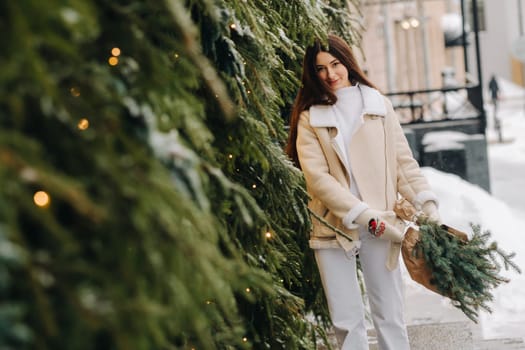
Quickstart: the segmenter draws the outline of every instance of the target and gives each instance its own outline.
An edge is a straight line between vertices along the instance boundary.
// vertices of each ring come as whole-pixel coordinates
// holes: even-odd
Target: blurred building
[[[385,92],[417,90],[442,87],[443,79],[441,74],[443,70],[449,71],[453,69],[460,74],[459,79],[464,80],[464,69],[461,46],[453,47],[446,49],[445,37],[442,25],[442,21],[451,10],[447,10],[447,0],[427,1],[401,1],[363,0],[362,5],[364,31],[362,45],[364,57],[363,65],[372,80]],[[461,18],[459,14],[459,31],[461,36]],[[455,13],[457,18],[457,8]]]
[[[480,35],[482,66],[484,83],[486,87],[491,74],[501,77],[523,86],[525,85],[525,71],[524,63],[518,60],[515,50],[515,46],[521,37],[521,47],[522,53],[525,53],[524,29],[525,9],[525,0],[484,0],[485,13],[484,18],[484,25],[481,29]]]
[[[362,47],[363,51],[362,64],[370,77],[383,92],[408,91],[439,88],[456,84],[476,83],[478,79],[476,49],[474,43],[473,0],[361,0],[363,35]],[[513,53],[513,46],[519,37],[523,37],[524,25],[523,21],[525,0],[477,0],[476,4],[478,16],[479,50],[481,65],[482,86],[486,86],[492,74],[496,75],[523,85],[525,75],[524,66]]]

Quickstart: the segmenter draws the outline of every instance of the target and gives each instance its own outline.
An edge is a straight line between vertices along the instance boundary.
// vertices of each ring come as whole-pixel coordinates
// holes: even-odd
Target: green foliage
[[[303,48],[330,28],[350,40],[357,40],[346,1],[259,1],[165,0],[139,1],[29,0],[0,3],[0,66],[0,296],[0,349],[230,349],[234,348],[312,349],[323,332],[304,317],[309,312],[326,321],[326,311],[319,280],[307,242],[310,224],[303,178],[283,154],[285,116],[296,92]],[[40,189],[50,195],[50,203],[42,208],[33,204],[33,194]],[[107,64],[114,46],[121,50],[116,66]]]
[[[451,299],[453,305],[461,310],[468,317],[476,323],[480,309],[491,312],[489,302],[493,300],[493,289],[508,280],[500,275],[502,261],[505,269],[513,268],[516,272],[521,272],[519,268],[512,260],[514,253],[507,254],[499,248],[496,242],[490,242],[491,233],[487,231],[482,232],[479,225],[471,225],[474,234],[468,241],[464,241],[449,233],[440,225],[421,217],[417,219],[420,224],[421,240],[416,247],[416,252],[422,252],[433,277],[431,283],[435,285],[441,293]]]

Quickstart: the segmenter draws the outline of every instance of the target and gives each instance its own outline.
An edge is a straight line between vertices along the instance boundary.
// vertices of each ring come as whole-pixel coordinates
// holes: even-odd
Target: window
[[[478,27],[478,31],[485,31],[486,29],[485,12],[485,0],[468,0],[466,9],[468,10],[468,14],[466,14],[467,19],[468,17],[468,22],[471,30],[474,30],[474,19],[472,15],[473,13],[473,2],[476,1],[477,9]]]

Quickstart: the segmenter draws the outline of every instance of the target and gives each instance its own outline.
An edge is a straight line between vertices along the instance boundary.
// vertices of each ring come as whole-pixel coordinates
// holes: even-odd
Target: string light
[[[235,23],[231,23],[233,24],[230,24],[230,29],[235,30],[236,28],[236,27]]]
[[[233,157],[232,153],[231,155],[230,153],[228,156],[229,159],[232,159]]]
[[[44,207],[48,206],[50,202],[50,198],[48,194],[44,191],[38,191],[34,194],[33,199],[35,204],[40,207]]]
[[[247,93],[250,94],[251,94],[251,90],[247,90]]]
[[[243,337],[242,341],[243,339],[243,342],[247,342],[248,341],[247,337]]]
[[[209,300],[207,300],[206,303],[208,305],[210,305],[212,302]]]
[[[251,291],[251,290],[249,287],[244,290],[248,293],[252,292]]]
[[[120,48],[116,47],[114,47],[113,49],[112,47],[111,54],[116,57],[120,55],[121,53],[121,52]]]
[[[117,57],[111,56],[108,60],[109,65],[114,66],[116,66],[118,64],[118,60],[119,61]]]
[[[80,92],[78,88],[74,87],[71,87],[70,90],[71,95],[74,97],[78,97],[80,96]]]
[[[175,53],[174,56],[175,59],[178,59],[179,58],[179,54],[177,53]]]
[[[254,189],[257,187],[256,184],[253,184],[252,187]]]
[[[273,238],[272,237],[271,231],[270,233],[269,231],[265,233],[266,238],[271,239],[269,238]]]
[[[77,128],[82,131],[87,129],[89,127],[89,123],[88,119],[84,118],[80,119],[77,125]]]

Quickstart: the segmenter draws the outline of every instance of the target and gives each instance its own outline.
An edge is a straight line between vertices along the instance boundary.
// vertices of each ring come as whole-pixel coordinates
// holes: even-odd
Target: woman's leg
[[[410,349],[403,313],[403,292],[401,272],[399,267],[390,272],[385,265],[390,249],[390,241],[377,239],[366,232],[361,234],[360,260],[370,305],[372,315],[372,319],[377,332],[379,349],[382,350],[406,350]]]
[[[368,350],[368,342],[364,320],[364,310],[361,293],[357,278],[356,269],[356,260],[355,256],[348,257],[345,253],[343,249],[320,249],[315,251],[315,254],[329,308],[330,315],[333,323],[338,342],[342,350]]]

